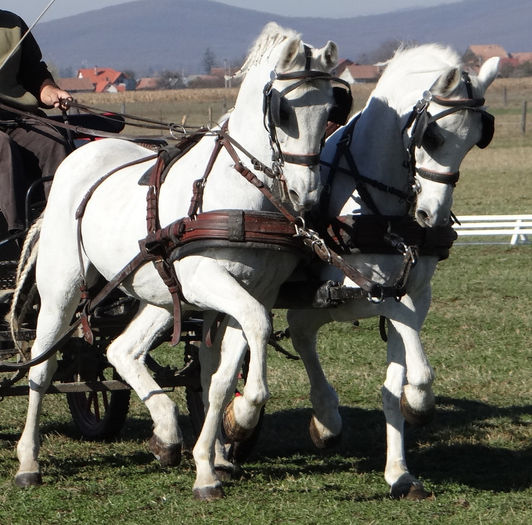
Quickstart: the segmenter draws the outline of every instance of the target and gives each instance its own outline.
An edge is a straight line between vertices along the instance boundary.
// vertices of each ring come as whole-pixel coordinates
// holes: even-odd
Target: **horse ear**
[[[289,70],[294,64],[300,55],[304,55],[304,48],[303,43],[301,39],[297,37],[292,37],[287,40],[281,53],[277,66],[277,71],[282,72]]]
[[[447,96],[451,94],[458,86],[461,80],[461,68],[453,67],[454,68],[449,68],[446,72],[442,73],[432,86],[431,90],[434,94],[442,96]]]
[[[478,76],[478,83],[482,86],[484,91],[486,90],[496,77],[498,73],[499,61],[499,57],[492,57],[484,62],[481,67]]]
[[[328,41],[326,45],[320,50],[319,56],[322,63],[326,71],[330,71],[332,69],[337,65],[338,61],[338,48],[336,44],[332,41]]]

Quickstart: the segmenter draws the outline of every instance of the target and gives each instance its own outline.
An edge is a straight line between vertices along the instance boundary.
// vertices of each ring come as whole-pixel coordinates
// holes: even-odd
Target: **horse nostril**
[[[419,224],[424,227],[430,226],[431,225],[431,221],[429,213],[422,209],[418,209],[416,212],[416,219]]]
[[[301,206],[299,196],[297,192],[292,189],[288,191],[288,195],[291,202],[296,209],[297,209]]]

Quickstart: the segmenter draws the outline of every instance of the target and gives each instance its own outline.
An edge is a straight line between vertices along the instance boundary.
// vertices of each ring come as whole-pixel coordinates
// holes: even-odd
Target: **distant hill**
[[[71,67],[74,72],[80,67],[108,66],[121,70],[132,70],[138,74],[150,74],[164,69],[181,70],[188,74],[203,72],[203,58],[208,48],[222,65],[224,59],[238,66],[253,41],[257,37],[265,23],[274,20],[283,26],[295,29],[312,45],[321,46],[330,39],[339,44],[341,56],[353,59],[377,49],[384,43],[394,39],[420,42],[439,42],[451,45],[462,53],[469,45],[495,43],[501,45],[509,52],[532,51],[532,2],[528,0],[470,0],[428,8],[403,10],[392,13],[343,19],[325,19],[297,17],[284,17],[230,6],[207,0],[145,0],[130,2],[40,24],[33,30],[46,59],[60,69]]]

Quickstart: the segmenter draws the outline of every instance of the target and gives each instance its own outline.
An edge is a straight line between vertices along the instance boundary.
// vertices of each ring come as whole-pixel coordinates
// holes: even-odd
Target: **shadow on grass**
[[[496,428],[503,433],[507,425],[518,428],[527,424],[520,419],[532,415],[532,405],[499,407],[476,401],[441,397],[437,399],[437,411],[433,422],[425,427],[407,427],[405,442],[407,464],[412,473],[437,484],[455,482],[479,489],[502,492],[527,489],[531,484],[532,460],[532,449],[529,445],[515,449],[486,445],[490,432]],[[266,415],[257,444],[250,457],[251,461],[279,458],[284,460],[268,467],[268,475],[281,478],[286,476],[285,466],[306,473],[344,471],[355,469],[359,472],[383,472],[385,461],[385,423],[383,413],[378,410],[366,410],[344,406],[340,408],[344,426],[341,440],[335,449],[326,453],[322,462],[309,461],[307,465],[305,455],[316,456],[320,454],[310,440],[308,429],[311,413],[310,409],[287,410]]]
[[[411,472],[432,484],[460,483],[481,490],[500,492],[523,490],[531,486],[532,449],[522,436],[523,447],[513,449],[487,445],[490,432],[504,433],[508,427],[526,436],[524,418],[532,416],[532,405],[500,407],[470,400],[441,397],[437,400],[437,411],[433,422],[425,427],[406,429],[407,463]],[[342,437],[336,448],[324,454],[318,452],[310,440],[308,429],[311,413],[310,409],[285,410],[265,415],[258,440],[249,458],[250,466],[256,473],[275,479],[284,479],[288,475],[343,472],[383,473],[385,460],[385,422],[381,411],[342,406],[340,410],[344,425]],[[153,429],[148,417],[134,418],[129,417],[123,429],[121,440],[128,444],[123,452],[115,450],[109,453],[103,444],[90,460],[105,467],[117,468],[133,466],[149,473],[161,469],[145,445]],[[68,477],[74,476],[85,467],[84,459],[68,458],[63,461],[56,455],[51,461],[53,469]],[[42,434],[59,433],[75,439],[80,436],[72,422],[58,423],[49,422],[41,427]],[[191,467],[190,451],[195,441],[189,416],[180,416],[179,421],[184,437],[187,468]],[[0,441],[3,448],[12,446],[20,436],[3,432],[0,427]]]

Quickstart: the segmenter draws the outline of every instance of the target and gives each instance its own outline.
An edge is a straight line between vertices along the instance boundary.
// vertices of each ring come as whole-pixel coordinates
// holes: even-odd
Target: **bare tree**
[[[181,73],[176,71],[165,70],[159,75],[158,82],[158,89],[179,89],[184,87],[183,79]]]

